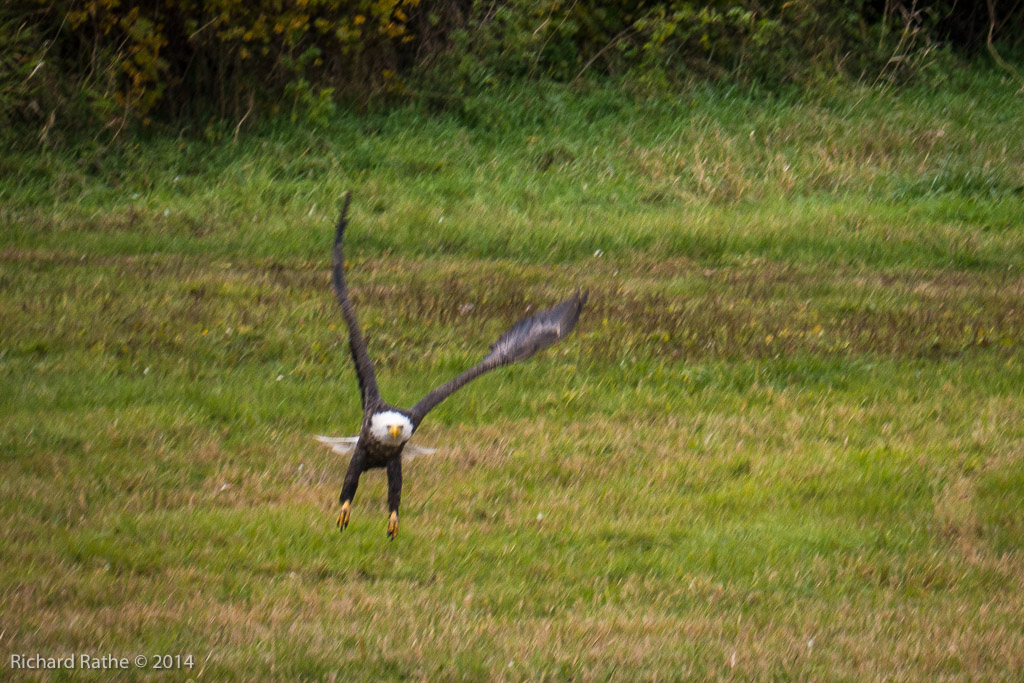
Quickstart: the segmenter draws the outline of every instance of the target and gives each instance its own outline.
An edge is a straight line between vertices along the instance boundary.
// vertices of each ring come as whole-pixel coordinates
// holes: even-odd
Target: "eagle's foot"
[[[398,536],[398,516],[397,512],[393,511],[389,518],[387,529],[387,535],[389,539],[393,541]]]
[[[337,521],[337,525],[340,531],[344,531],[349,523],[351,512],[351,505],[350,501],[345,501],[342,505],[341,511]]]

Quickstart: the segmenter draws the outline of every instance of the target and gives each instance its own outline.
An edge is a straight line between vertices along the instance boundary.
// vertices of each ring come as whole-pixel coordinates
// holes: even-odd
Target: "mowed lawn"
[[[615,91],[530,93],[481,119],[411,111],[343,115],[321,130],[297,122],[210,140],[154,134],[112,146],[83,142],[47,151],[6,153],[0,166],[0,667],[12,677],[11,655],[149,657],[149,665],[117,676],[152,679],[154,655],[192,655],[192,667],[159,674],[175,679],[677,679],[691,677],[833,679],[1017,679],[1024,671],[1024,184],[1020,98],[998,75],[979,73],[934,90],[825,92],[798,98],[716,91],[694,92],[675,102],[636,102]],[[348,249],[349,282],[386,400],[406,406],[468,366],[517,318],[586,288],[591,298],[574,336],[528,362],[485,375],[431,413],[413,441],[439,450],[406,463],[400,537],[387,541],[384,474],[364,475],[347,532],[336,531],[337,498],[347,462],[313,441],[313,434],[354,435],[361,413],[342,322],[329,288],[329,248],[339,193],[354,190]]]

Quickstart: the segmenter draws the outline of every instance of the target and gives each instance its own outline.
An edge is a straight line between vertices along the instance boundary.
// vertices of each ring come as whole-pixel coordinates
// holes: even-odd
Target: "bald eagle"
[[[372,468],[385,468],[387,473],[389,516],[386,535],[393,540],[398,534],[398,514],[401,495],[403,450],[427,413],[459,389],[486,372],[522,360],[566,337],[573,329],[587,298],[587,292],[580,292],[551,308],[521,319],[491,345],[489,353],[476,365],[430,392],[410,409],[402,409],[383,402],[379,393],[374,369],[348,293],[344,275],[343,242],[351,193],[346,195],[337,225],[333,251],[333,288],[349,333],[349,345],[357,376],[363,411],[361,428],[358,437],[316,437],[339,453],[352,453],[340,495],[341,509],[337,524],[343,532],[350,521],[352,503],[362,472]],[[421,452],[428,450],[409,446],[410,451]]]

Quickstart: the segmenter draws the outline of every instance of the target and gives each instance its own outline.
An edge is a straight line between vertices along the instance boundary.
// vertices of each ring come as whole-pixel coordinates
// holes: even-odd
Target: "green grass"
[[[673,679],[693,677],[832,679],[1013,678],[1024,670],[1024,239],[1019,98],[997,75],[961,75],[942,91],[841,90],[804,97],[700,90],[671,101],[635,102],[608,88],[573,94],[548,87],[496,100],[469,119],[414,110],[342,115],[324,130],[281,124],[213,141],[153,134],[115,147],[80,141],[59,150],[5,153],[0,182],[0,632],[6,674],[12,654],[193,654],[192,677],[260,679]],[[592,295],[576,335],[527,363],[485,376],[431,413],[415,440],[440,451],[407,463],[401,536],[387,543],[383,474],[364,476],[348,531],[337,534],[337,496],[346,463],[311,440],[312,433],[354,434],[360,413],[341,320],[328,287],[328,248],[339,193],[354,189],[348,276],[387,400],[405,406],[471,363],[516,318],[581,286]]]

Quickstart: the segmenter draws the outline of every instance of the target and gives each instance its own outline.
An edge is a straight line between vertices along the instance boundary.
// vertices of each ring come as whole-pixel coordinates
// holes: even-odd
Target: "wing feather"
[[[349,333],[349,345],[358,380],[363,409],[366,410],[367,406],[379,399],[379,393],[373,364],[369,356],[365,340],[362,335],[348,291],[344,275],[343,239],[347,223],[347,214],[351,199],[351,192],[346,194],[340,217],[337,224],[332,256],[332,276],[333,288]]]
[[[566,337],[574,328],[588,296],[587,292],[577,291],[575,295],[555,306],[518,321],[491,346],[488,355],[479,363],[448,382],[434,389],[410,410],[412,422],[417,425],[429,411],[459,389],[481,375],[496,368],[525,360],[541,350]]]
[[[549,309],[540,312],[517,322],[490,347],[490,352],[485,359],[494,358],[499,359],[499,366],[527,359],[538,351],[551,345],[568,335],[575,326],[588,295],[577,292],[574,296]]]

